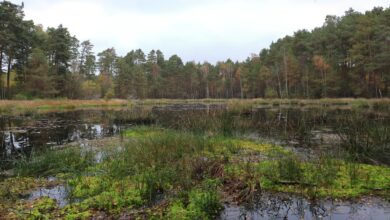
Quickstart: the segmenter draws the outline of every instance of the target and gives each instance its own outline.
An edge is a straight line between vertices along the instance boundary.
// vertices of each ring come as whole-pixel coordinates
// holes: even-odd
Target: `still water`
[[[82,110],[13,116],[0,115],[0,140],[1,144],[0,153],[2,159],[6,158],[18,153],[27,153],[34,149],[38,150],[50,146],[60,145],[81,140],[91,140],[118,135],[124,129],[137,125],[150,125],[154,124],[164,127],[183,130],[198,131],[203,132],[225,130],[233,134],[268,141],[290,147],[297,147],[312,150],[317,147],[336,146],[344,139],[343,132],[353,131],[358,132],[371,132],[379,136],[378,141],[388,146],[390,142],[390,136],[387,132],[390,127],[390,112],[386,111],[314,108],[255,107],[250,110],[239,112],[228,111],[224,105],[197,105],[181,105],[150,107],[140,107],[111,110],[96,109],[92,110]]]
[[[258,140],[267,141],[295,149],[310,158],[317,151],[326,149],[328,153],[353,140],[358,142],[363,137],[369,136],[367,144],[379,146],[383,149],[389,149],[390,139],[390,114],[387,110],[358,109],[302,108],[264,107],[260,106],[242,111],[231,111],[222,105],[172,105],[174,106],[143,107],[109,110],[96,109],[92,110],[79,110],[63,112],[55,112],[39,114],[28,114],[16,116],[4,115],[0,116],[0,155],[2,170],[9,168],[7,162],[22,155],[28,155],[33,151],[83,140],[99,139],[119,135],[125,129],[138,125],[156,125],[173,129],[187,130],[197,132],[212,132],[222,131],[234,135],[239,135]],[[350,201],[346,202],[325,200],[313,202],[291,195],[276,195],[262,195],[257,204],[249,208],[226,203],[225,209],[220,218],[225,219],[379,219],[390,220],[390,202],[375,198],[368,198],[362,201]],[[52,197],[58,201],[60,206],[67,204],[65,186],[58,186],[54,188],[42,189],[31,194],[30,199],[46,196]],[[389,165],[390,161],[389,154],[377,153],[372,151],[373,160],[379,163]]]
[[[285,219],[294,220],[315,219],[342,220],[389,220],[390,216],[390,205],[387,201],[377,198],[364,198],[357,201],[334,201],[330,200],[312,201],[296,196],[281,194],[266,194],[261,196],[257,204],[250,208],[246,207],[230,205],[226,205],[224,210],[221,215],[221,219],[226,220],[249,219],[253,220],[274,219]]]

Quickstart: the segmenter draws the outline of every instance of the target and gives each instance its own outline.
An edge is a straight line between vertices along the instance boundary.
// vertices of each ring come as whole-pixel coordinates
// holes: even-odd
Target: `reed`
[[[254,203],[261,192],[299,193],[306,197],[315,198],[353,198],[366,195],[389,196],[390,187],[390,170],[388,166],[390,135],[387,119],[383,115],[370,112],[385,108],[387,100],[344,99],[304,100],[271,100],[255,99],[250,100],[148,100],[132,101],[131,108],[136,110],[127,114],[126,121],[151,122],[122,132],[123,141],[119,146],[99,148],[100,160],[95,160],[96,152],[80,148],[68,148],[34,153],[30,156],[14,162],[15,174],[22,178],[33,178],[56,176],[68,187],[71,204],[63,208],[53,206],[53,201],[46,198],[35,202],[38,207],[46,205],[51,209],[34,210],[44,217],[51,218],[60,217],[93,218],[96,213],[102,212],[113,218],[117,218],[130,209],[129,218],[214,219],[218,216],[222,208],[222,200],[229,199],[239,204]],[[260,139],[248,138],[242,134],[258,131],[267,132],[271,135],[280,135],[287,140],[298,140],[301,147],[311,148],[315,152],[309,157],[305,157],[290,148],[267,143]],[[208,110],[179,111],[171,113],[154,111],[152,107],[155,103],[166,105],[178,103],[198,103],[223,103],[227,108],[215,110]],[[329,126],[336,131],[340,140],[329,147],[315,148],[311,142],[315,135],[312,131]],[[328,113],[327,108],[346,107],[354,109],[353,114],[339,110]],[[256,110],[257,105],[277,106],[276,111]],[[14,202],[19,201],[12,191],[3,190],[4,194]],[[17,211],[23,213],[32,205],[22,202]],[[301,112],[293,109],[315,105],[314,110]],[[11,178],[4,182],[4,188],[14,183]],[[287,105],[289,110],[283,111]],[[327,116],[336,113],[334,117]],[[27,217],[21,214],[21,218]]]

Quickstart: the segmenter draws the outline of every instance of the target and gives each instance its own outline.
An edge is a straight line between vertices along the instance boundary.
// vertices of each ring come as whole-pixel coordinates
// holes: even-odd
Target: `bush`
[[[18,100],[27,100],[30,98],[28,96],[24,94],[19,93],[15,95],[14,95],[13,99]]]
[[[114,92],[111,88],[109,91],[108,90],[104,97],[105,100],[109,100],[115,97],[115,93]]]

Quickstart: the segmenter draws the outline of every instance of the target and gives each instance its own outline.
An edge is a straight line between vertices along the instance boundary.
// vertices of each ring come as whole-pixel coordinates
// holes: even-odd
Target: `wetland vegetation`
[[[1,205],[1,216],[11,219],[80,219],[103,218],[142,219],[221,219],[237,218],[237,208],[241,207],[240,217],[250,216],[266,218],[285,217],[296,218],[300,216],[338,218],[332,211],[336,206],[352,210],[355,204],[363,204],[353,212],[347,211],[341,218],[356,214],[386,219],[390,196],[389,140],[390,119],[387,100],[260,100],[155,100],[135,101],[111,108],[93,106],[89,108],[57,109],[47,112],[22,111],[2,117],[2,179],[0,183]],[[376,210],[375,213],[361,210]],[[373,207],[366,208],[371,202]]]
[[[146,54],[141,48],[119,55],[113,46],[95,54],[91,40],[80,41],[62,25],[44,28],[25,18],[23,1],[20,5],[5,0],[0,3],[0,219],[306,219],[390,219],[390,197],[390,8],[376,7],[363,13],[350,9],[342,16],[327,15],[322,26],[309,30],[301,30],[277,40],[246,59],[208,62],[184,61],[175,53],[166,58],[160,49],[152,49]],[[247,7],[234,7],[233,14],[216,4],[212,10],[203,10],[204,2],[189,14],[176,9],[169,13],[157,13],[185,22],[168,28],[169,20],[155,15],[158,2],[154,1],[145,7],[153,6],[153,12],[134,23],[131,29],[117,21],[112,25],[104,22],[85,28],[71,28],[77,30],[108,26],[134,31],[133,37],[142,36],[135,31],[164,30],[169,31],[178,29],[190,37],[202,36],[200,31],[193,35],[183,29],[197,27],[185,23],[191,20],[199,20],[201,29],[207,30],[205,12],[220,9],[230,18],[247,20],[211,29],[219,30],[230,29],[229,34],[213,32],[210,36],[224,36],[215,42],[205,44],[208,48],[195,47],[194,51],[218,51],[225,54],[224,42],[251,21],[260,21],[236,13]],[[88,2],[63,10],[66,5],[55,2],[32,8],[43,8],[50,4],[50,14],[58,16],[55,8],[75,14],[80,10],[84,21],[98,21],[86,19],[88,12],[103,8],[96,16],[125,20],[125,13],[118,16],[101,16],[112,7],[94,7],[104,2]],[[121,42],[142,43],[160,38],[167,42],[178,37],[166,38],[164,34],[149,34],[148,38]],[[198,9],[203,19],[183,19],[188,14],[194,16]],[[163,21],[161,28],[154,28],[155,21]],[[247,15],[264,14],[255,9]],[[153,25],[143,25],[144,20],[154,21]],[[251,32],[260,24],[249,24]],[[133,20],[141,13],[132,10]],[[242,47],[234,44],[235,53]],[[280,4],[277,10],[286,13],[293,10],[280,10]],[[242,6],[256,2],[247,0]],[[254,37],[249,43],[258,45]],[[80,1],[65,1],[76,5]],[[110,33],[112,28],[100,28]],[[281,20],[268,18],[263,21]],[[251,35],[244,33],[237,38]],[[179,12],[179,16],[169,15]]]

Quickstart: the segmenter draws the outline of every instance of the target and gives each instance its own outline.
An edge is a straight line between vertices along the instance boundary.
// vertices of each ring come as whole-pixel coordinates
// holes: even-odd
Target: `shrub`
[[[20,93],[19,93],[17,94],[13,97],[15,100],[27,100],[30,98],[24,94]]]

